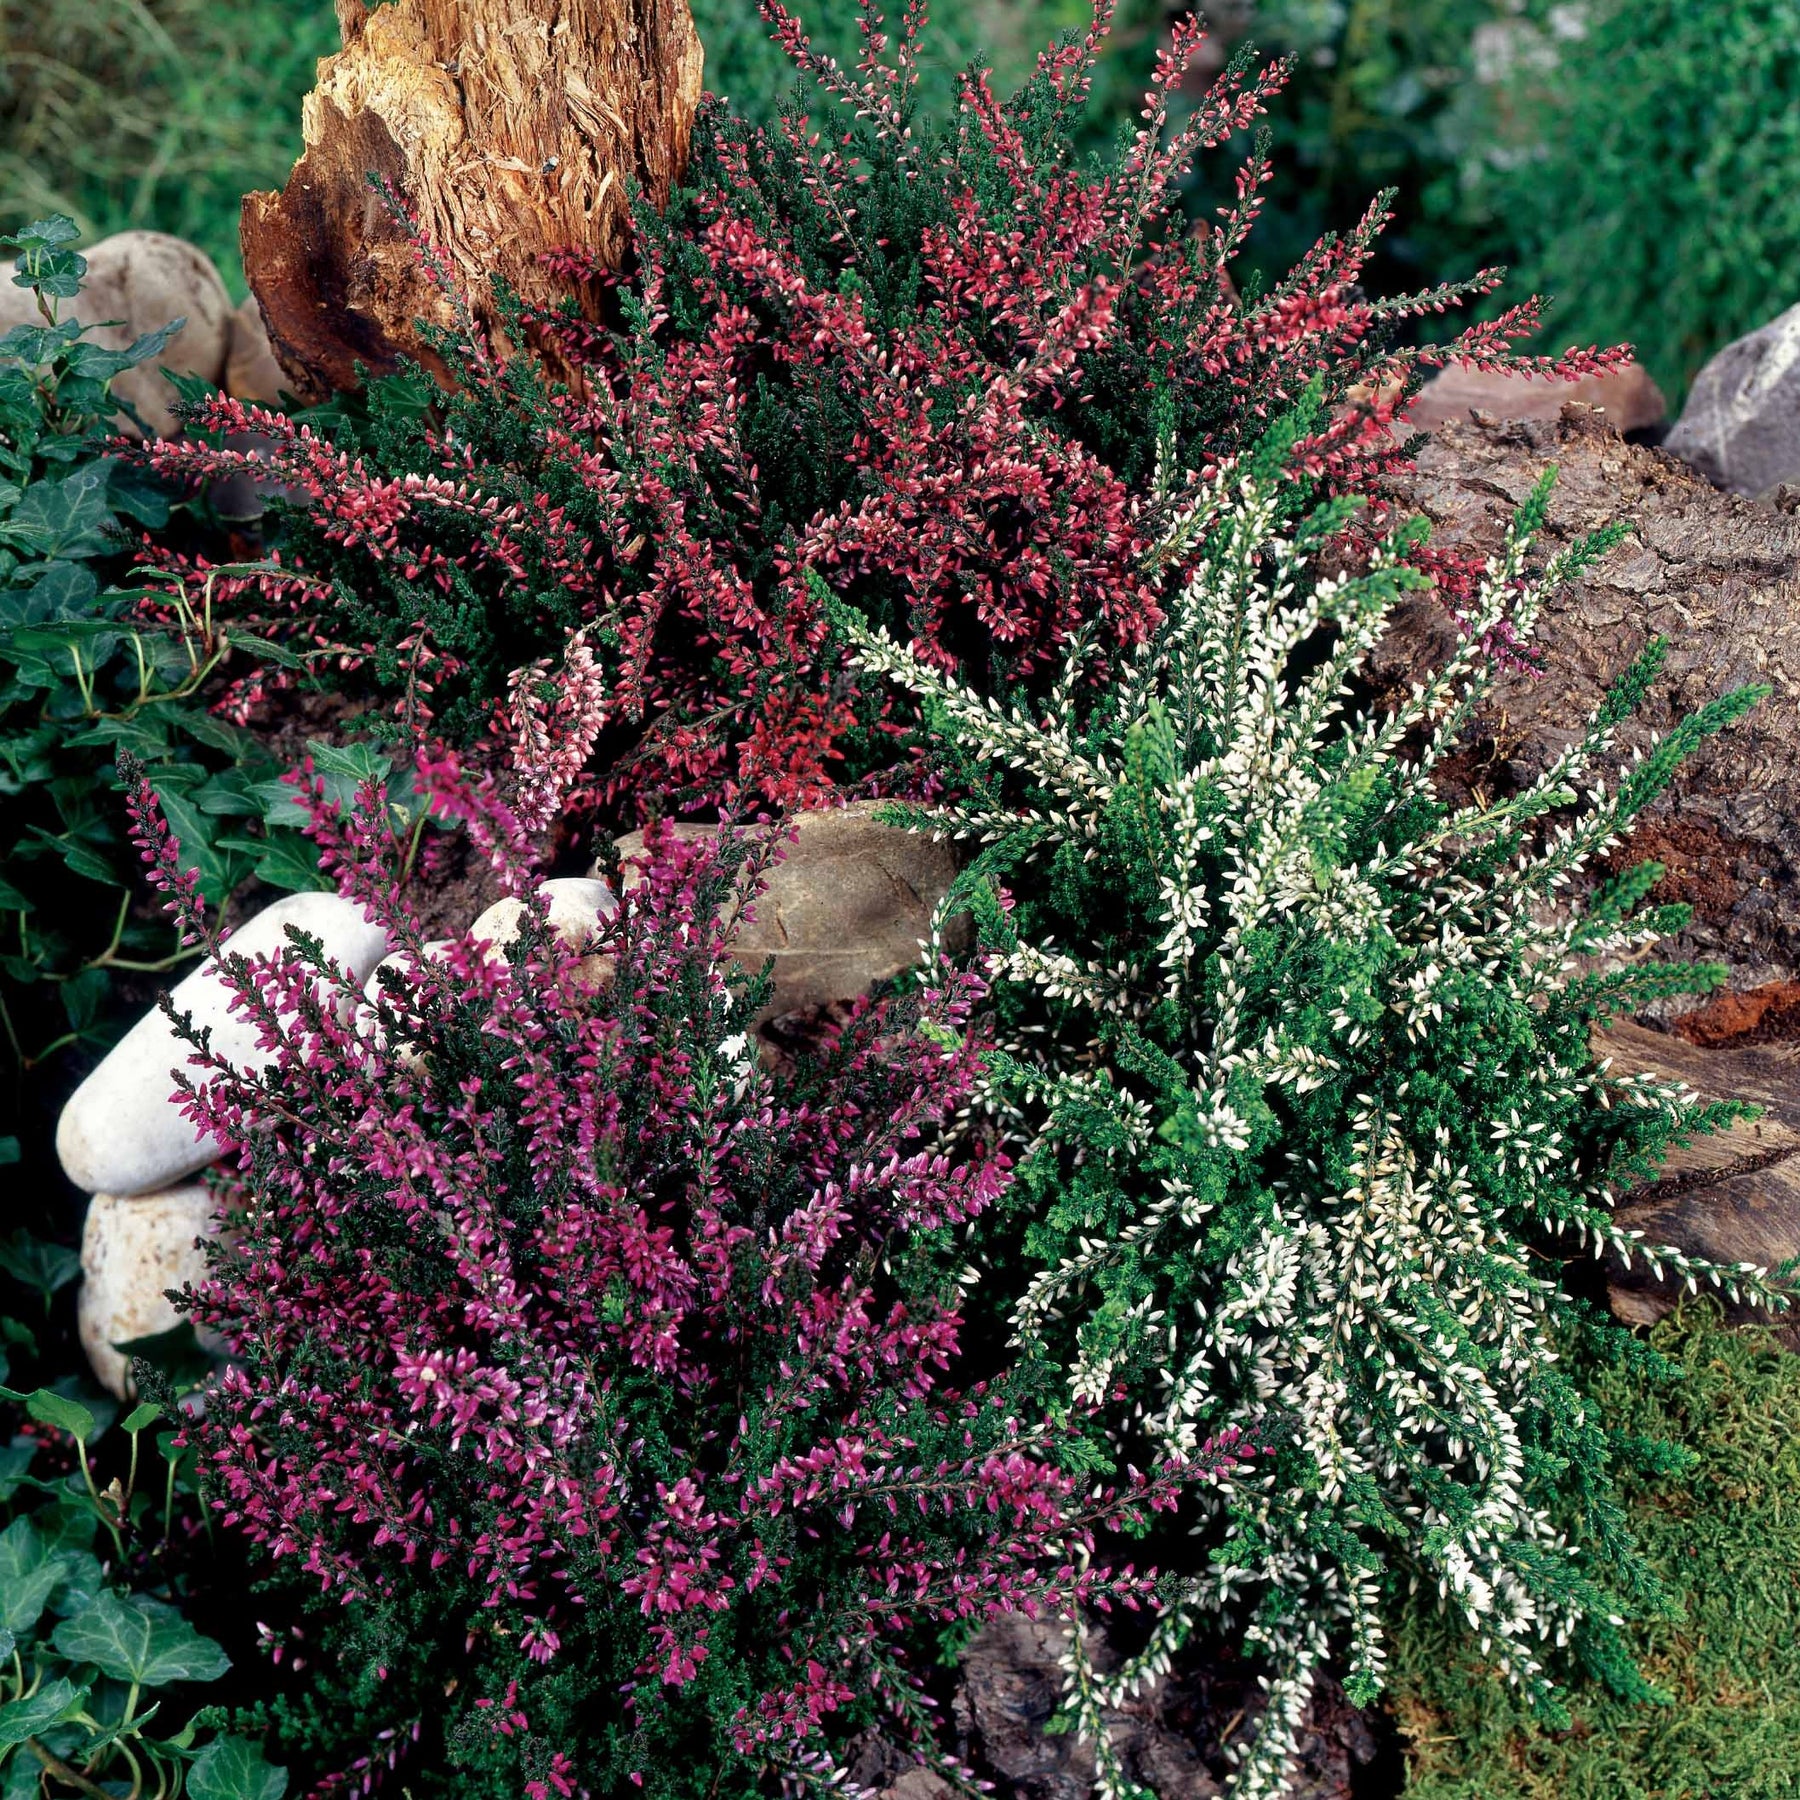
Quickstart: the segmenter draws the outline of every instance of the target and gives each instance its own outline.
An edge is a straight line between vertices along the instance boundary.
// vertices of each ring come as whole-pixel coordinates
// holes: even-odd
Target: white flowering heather
[[[1432,1584],[1511,1678],[1554,1707],[1548,1660],[1558,1648],[1630,1679],[1617,1624],[1653,1596],[1611,1499],[1608,1440],[1557,1353],[1575,1332],[1611,1333],[1560,1285],[1562,1256],[1605,1250],[1780,1303],[1761,1270],[1708,1268],[1619,1228],[1613,1204],[1654,1170],[1665,1148],[1738,1114],[1651,1079],[1612,1074],[1588,1049],[1594,1023],[1651,995],[1716,983],[1719,971],[1623,958],[1681,923],[1675,908],[1638,911],[1659,871],[1647,864],[1574,901],[1570,879],[1619,838],[1696,742],[1741,716],[1758,695],[1726,696],[1677,728],[1608,786],[1598,769],[1661,660],[1655,645],[1622,679],[1586,732],[1529,792],[1452,809],[1430,782],[1492,678],[1484,644],[1506,629],[1528,639],[1543,593],[1610,547],[1612,534],[1584,541],[1529,578],[1526,549],[1546,507],[1550,476],[1521,512],[1454,657],[1390,712],[1357,702],[1356,678],[1402,593],[1425,580],[1401,561],[1415,528],[1387,540],[1361,574],[1320,576],[1311,564],[1350,516],[1347,502],[1307,515],[1288,467],[1298,421],[1216,479],[1171,527],[1156,564],[1194,567],[1151,642],[1100,681],[1079,644],[1045,715],[980,699],[840,609],[860,663],[913,691],[944,737],[953,803],[901,811],[909,824],[985,845],[952,901],[973,905],[998,959],[1004,1051],[989,1062],[994,1102],[1029,1141],[1017,1187],[1035,1214],[984,1242],[991,1280],[1016,1279],[1016,1342],[1073,1401],[1096,1405],[1119,1455],[1191,1450],[1227,1423],[1257,1423],[1272,1450],[1252,1477],[1206,1492],[1182,1600],[1125,1668],[1102,1677],[1074,1629],[1068,1657],[1070,1714],[1098,1738],[1102,1705],[1160,1673],[1198,1619],[1229,1625],[1267,1667],[1268,1704],[1234,1774],[1237,1800],[1279,1794],[1320,1662],[1341,1656],[1353,1698],[1368,1700],[1383,1681],[1382,1595],[1407,1579]],[[1102,1790],[1136,1791],[1102,1743]]]

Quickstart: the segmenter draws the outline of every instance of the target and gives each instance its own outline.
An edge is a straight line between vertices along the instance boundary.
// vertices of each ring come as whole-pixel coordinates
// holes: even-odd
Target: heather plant
[[[944,1384],[959,1359],[958,1237],[1001,1191],[1004,1159],[939,1139],[979,1067],[968,1019],[979,983],[950,971],[908,1006],[862,1003],[817,1054],[777,1073],[760,1064],[752,1026],[767,985],[736,970],[725,943],[774,847],[766,831],[683,843],[663,827],[591,939],[568,945],[532,909],[504,954],[474,942],[432,949],[398,892],[392,834],[371,787],[354,819],[317,822],[341,886],[387,926],[399,950],[367,998],[297,932],[286,952],[253,962],[222,947],[222,970],[274,1058],[259,1075],[239,1074],[195,1038],[186,1106],[236,1150],[239,1203],[190,1311],[234,1356],[187,1430],[218,1513],[319,1596],[314,1618],[279,1645],[302,1684],[259,1714],[291,1749],[351,1778],[389,1756],[416,1790],[448,1795],[750,1794],[776,1779],[828,1782],[849,1732],[878,1726],[954,1777],[920,1687],[920,1650],[994,1611],[1154,1603],[1155,1583],[1108,1541],[1231,1464],[1229,1437],[1134,1469],[1104,1467],[1073,1420],[1019,1412],[1007,1379],[957,1392]],[[439,802],[467,816],[518,887],[522,817],[427,756]],[[189,933],[206,929],[193,882],[141,782],[134,802],[140,835]]]
[[[1256,220],[1272,164],[1259,145],[1206,232],[1190,232],[1181,194],[1195,158],[1252,125],[1287,73],[1241,56],[1173,123],[1199,26],[1182,21],[1158,61],[1139,127],[1097,166],[1077,154],[1112,7],[1101,0],[1086,33],[1053,46],[1008,101],[971,69],[949,117],[934,123],[917,106],[924,7],[891,31],[871,4],[859,9],[864,49],[851,70],[816,49],[777,0],[762,15],[830,118],[815,122],[794,106],[765,131],[710,105],[697,124],[688,190],[662,218],[640,209],[633,274],[610,287],[575,255],[565,260],[605,322],[514,312],[510,343],[479,342],[429,245],[452,324],[431,337],[452,393],[405,369],[309,425],[216,400],[197,414],[209,431],[259,430],[274,440],[270,472],[304,498],[288,510],[277,562],[234,578],[170,557],[161,566],[176,601],[208,582],[219,605],[360,650],[359,682],[464,746],[482,738],[513,672],[559,656],[572,632],[603,662],[610,694],[594,797],[627,807],[751,798],[797,804],[904,759],[915,721],[860,688],[836,659],[805,571],[827,569],[848,603],[982,688],[1050,680],[1061,645],[1086,630],[1103,656],[1141,642],[1159,617],[1145,559],[1194,490],[1152,491],[1154,445],[1164,437],[1197,483],[1318,377],[1330,405],[1301,454],[1333,486],[1367,485],[1397,460],[1390,399],[1448,360],[1569,375],[1611,363],[1615,352],[1516,362],[1505,346],[1537,328],[1534,302],[1423,351],[1394,342],[1406,322],[1492,291],[1497,270],[1392,300],[1369,300],[1358,281],[1388,212],[1382,196],[1350,233],[1321,240],[1284,279],[1234,302],[1226,278]],[[151,452],[158,471],[190,479],[243,468],[244,456],[187,442]],[[549,347],[573,381],[555,385],[526,346]]]
[[[1474,596],[1464,641],[1390,709],[1366,701],[1358,679],[1397,602],[1426,579],[1406,558],[1419,526],[1387,533],[1360,567],[1320,569],[1352,502],[1316,505],[1291,461],[1312,426],[1304,411],[1222,468],[1165,525],[1162,559],[1192,558],[1153,636],[1105,682],[1079,639],[1048,702],[1000,705],[839,607],[859,668],[909,687],[945,739],[945,801],[892,816],[982,847],[956,901],[976,904],[998,964],[999,1045],[987,1060],[991,1102],[1024,1148],[1007,1214],[977,1253],[1008,1298],[1016,1352],[1072,1401],[1103,1407],[1117,1454],[1180,1454],[1226,1418],[1256,1420],[1279,1447],[1244,1483],[1194,1498],[1186,1591],[1135,1658],[1103,1677],[1072,1642],[1068,1715],[1098,1737],[1101,1705],[1164,1668],[1200,1617],[1265,1659],[1268,1709],[1233,1779],[1238,1797],[1279,1792],[1316,1669],[1341,1654],[1353,1699],[1368,1703],[1384,1682],[1383,1594],[1416,1580],[1471,1630],[1485,1658],[1554,1718],[1561,1652],[1641,1698],[1617,1623],[1660,1602],[1614,1493],[1616,1442],[1561,1356],[1571,1335],[1631,1340],[1576,1300],[1560,1279],[1568,1256],[1600,1251],[1781,1303],[1762,1271],[1712,1268],[1620,1228],[1611,1207],[1675,1145],[1740,1115],[1669,1084],[1595,1063],[1588,1033],[1610,1013],[1720,980],[1721,970],[1645,960],[1642,948],[1682,923],[1683,908],[1641,907],[1660,871],[1646,864],[1572,899],[1577,876],[1624,833],[1696,744],[1744,715],[1755,689],[1713,700],[1607,783],[1601,765],[1662,657],[1652,644],[1542,778],[1514,797],[1449,806],[1431,783],[1493,677],[1487,643],[1504,626],[1527,642],[1545,594],[1590,564],[1619,534],[1577,541],[1531,574],[1527,548],[1544,520],[1550,476],[1527,501]]]

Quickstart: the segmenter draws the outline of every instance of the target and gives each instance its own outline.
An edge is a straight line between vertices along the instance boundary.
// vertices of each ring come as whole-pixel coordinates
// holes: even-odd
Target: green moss
[[[1680,1379],[1659,1387],[1632,1368],[1597,1371],[1590,1383],[1614,1431],[1680,1445],[1694,1458],[1683,1474],[1625,1479],[1632,1523],[1648,1558],[1678,1600],[1678,1616],[1636,1628],[1643,1672],[1666,1693],[1663,1703],[1637,1704],[1591,1691],[1575,1700],[1573,1729],[1556,1732],[1533,1722],[1523,1704],[1492,1678],[1451,1621],[1415,1613],[1396,1632],[1393,1695],[1400,1723],[1411,1740],[1409,1800],[1792,1800],[1800,1791],[1800,1378],[1800,1358],[1784,1352],[1767,1332],[1726,1330],[1710,1308],[1693,1307],[1656,1328],[1652,1343],[1680,1367]]]

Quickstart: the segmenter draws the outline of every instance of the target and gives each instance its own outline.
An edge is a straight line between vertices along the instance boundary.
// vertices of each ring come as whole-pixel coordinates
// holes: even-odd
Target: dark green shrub
[[[114,979],[121,973],[160,973],[178,961],[175,935],[154,915],[133,908],[132,863],[113,765],[121,747],[146,759],[192,860],[216,903],[253,873],[281,888],[318,882],[311,849],[296,830],[261,825],[272,801],[259,787],[281,773],[271,753],[206,707],[224,684],[214,678],[229,655],[250,647],[197,609],[154,627],[135,617],[142,591],[115,585],[130,569],[132,535],[193,525],[190,510],[177,520],[169,492],[114,453],[118,411],[108,386],[115,375],[154,356],[180,320],[121,351],[104,350],[61,313],[86,272],[71,221],[52,217],[0,241],[20,258],[19,284],[38,295],[43,322],[0,335],[0,1016],[14,1078],[6,1083],[6,1113],[21,1097],[16,1071],[45,1063],[58,1049],[101,1047],[118,1025],[109,1008]]]
[[[1632,341],[1649,370],[1676,400],[1710,353],[1800,300],[1800,12],[1786,0],[1594,0],[1585,10],[1535,1],[1530,13],[1513,24],[1519,43],[1495,96],[1510,118],[1501,166],[1470,171],[1472,193],[1486,191],[1517,242],[1522,276],[1555,296],[1548,322],[1556,335]]]

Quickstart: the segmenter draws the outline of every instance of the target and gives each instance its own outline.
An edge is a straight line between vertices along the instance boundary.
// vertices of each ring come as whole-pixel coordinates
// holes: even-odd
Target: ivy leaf
[[[266,1763],[257,1744],[239,1737],[217,1738],[203,1749],[191,1768],[187,1787],[192,1800],[281,1800],[288,1786],[288,1770]]]
[[[113,546],[106,532],[112,521],[108,494],[109,468],[104,459],[75,468],[67,477],[33,482],[6,523],[0,526],[0,535],[40,558],[77,558],[101,554]]]
[[[259,879],[286,892],[331,891],[334,883],[320,871],[318,845],[296,832],[276,827],[263,839],[233,837],[220,839],[220,848],[237,850],[257,857],[255,873]]]
[[[63,1572],[50,1553],[29,1517],[19,1517],[0,1533],[0,1626],[19,1638],[34,1628]]]
[[[58,1571],[58,1583],[50,1598],[49,1609],[63,1619],[79,1615],[93,1605],[104,1588],[104,1572],[99,1560],[89,1549],[65,1548],[58,1551],[53,1559]]]
[[[25,1476],[35,1455],[37,1444],[31,1438],[21,1437],[8,1444],[0,1447],[0,1502],[7,1501]]]
[[[40,1389],[25,1397],[26,1410],[32,1419],[65,1431],[85,1443],[94,1435],[97,1422],[93,1413],[78,1401],[48,1389]]]
[[[176,1608],[137,1594],[122,1598],[106,1589],[88,1609],[58,1626],[51,1639],[57,1650],[72,1661],[92,1665],[113,1678],[155,1687],[178,1681],[213,1681],[232,1665],[221,1647],[195,1630]]]
[[[241,859],[220,847],[213,836],[215,825],[198,806],[185,785],[155,775],[151,781],[171,831],[178,840],[183,866],[198,871],[204,897],[214,905],[222,904],[244,873]]]
[[[20,1228],[0,1243],[0,1269],[19,1283],[47,1299],[77,1278],[80,1272],[79,1254],[71,1248],[36,1238]]]
[[[44,1684],[34,1695],[0,1707],[0,1749],[9,1749],[61,1722],[80,1710],[88,1697],[88,1687],[78,1688],[67,1679],[60,1677]]]

